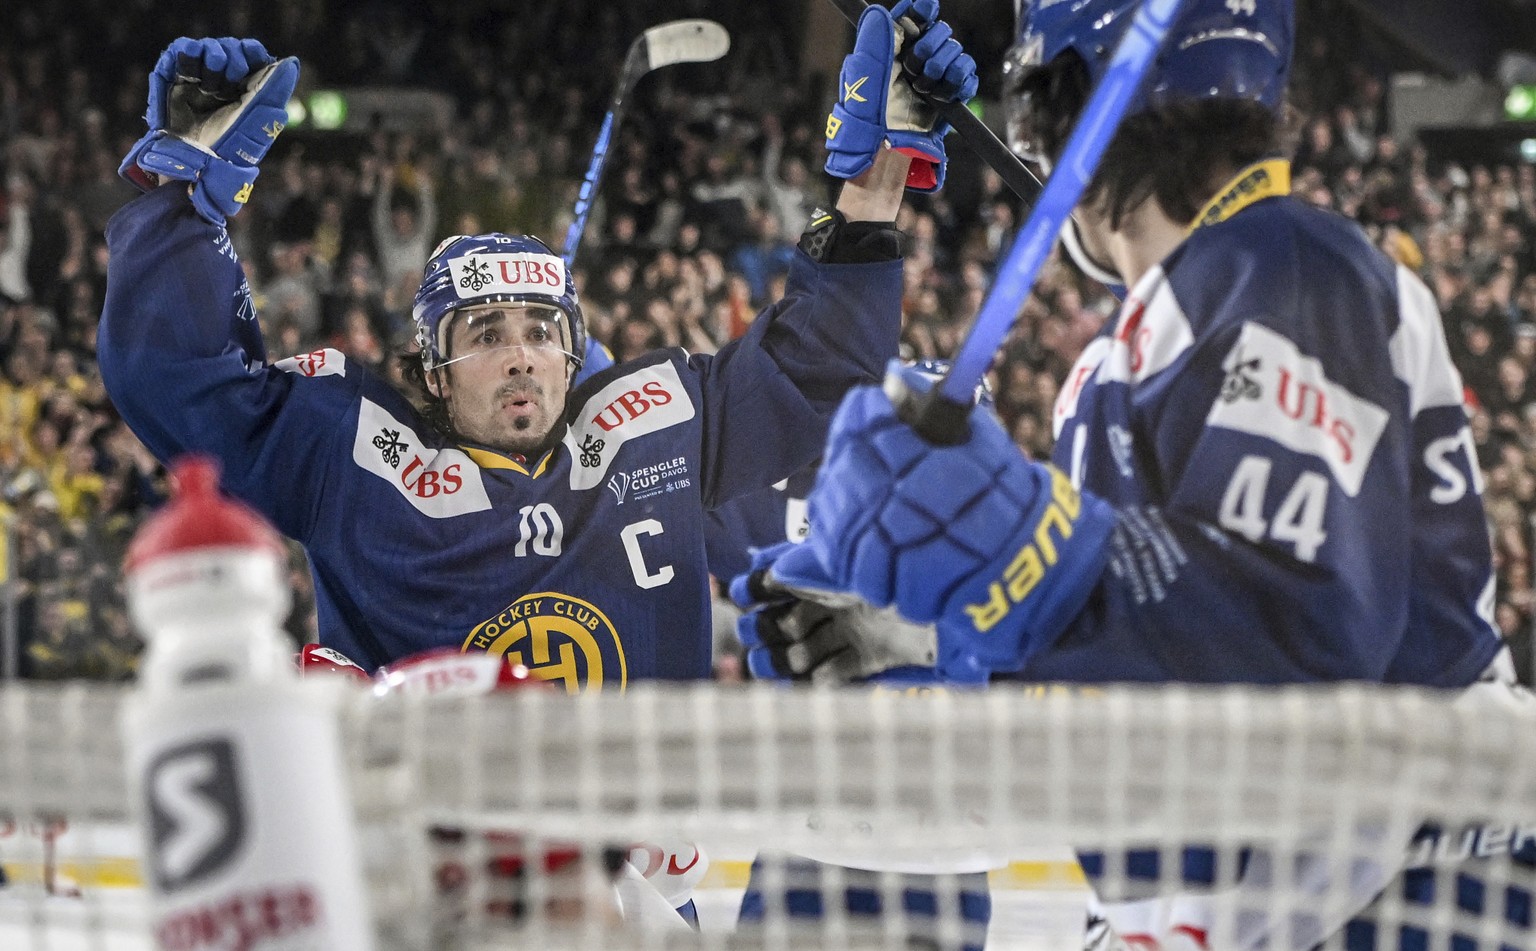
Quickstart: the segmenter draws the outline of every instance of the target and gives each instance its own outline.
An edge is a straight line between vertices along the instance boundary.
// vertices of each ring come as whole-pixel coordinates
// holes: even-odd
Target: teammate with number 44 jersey
[[[535,237],[495,234],[449,238],[431,256],[412,311],[421,351],[406,368],[415,400],[334,349],[268,362],[246,280],[223,223],[247,201],[265,151],[280,132],[299,64],[274,60],[254,41],[181,39],[165,51],[151,79],[150,131],[124,162],[124,175],[148,192],[118,212],[106,233],[112,257],[98,349],[103,378],[124,419],[162,460],[196,449],[220,458],[229,489],[307,548],[316,582],[321,641],[370,669],[435,646],[501,655],[571,689],[623,686],[636,678],[706,678],[711,662],[704,510],[799,471],[818,454],[836,401],[855,384],[874,380],[897,346],[901,289],[900,238],[893,224],[913,161],[942,165],[942,145],[926,159],[877,144],[839,196],[838,211],[819,216],[792,265],[786,297],[758,315],[746,337],[707,357],[667,349],[581,377],[586,335],[573,280],[561,259]]]
[[[1034,680],[1269,683],[1356,680],[1457,688],[1502,672],[1499,639],[1491,622],[1494,581],[1472,440],[1433,296],[1415,275],[1378,252],[1355,223],[1292,198],[1279,127],[1295,26],[1290,0],[1188,0],[1061,237],[1086,272],[1131,291],[1064,381],[1055,410],[1055,466],[1022,458],[985,414],[972,412],[958,445],[934,446],[913,432],[897,409],[921,383],[893,369],[884,390],[860,387],[840,408],[810,505],[809,541],[773,564],[775,579],[799,590],[851,591],[918,622],[938,622],[938,668],[953,679],[977,683],[997,674]],[[1136,8],[1130,0],[1022,4],[1019,39],[1005,67],[1012,148],[1050,170]]]
[[[1491,621],[1494,580],[1471,435],[1433,296],[1416,276],[1378,252],[1354,223],[1289,197],[1289,164],[1279,157],[1276,116],[1284,95],[1294,28],[1289,0],[1242,4],[1193,0],[1165,45],[1136,114],[1125,121],[1065,239],[1078,261],[1132,287],[1123,307],[1072,368],[1055,406],[1056,462],[1085,493],[1110,502],[1118,515],[1105,569],[1084,608],[1054,643],[1023,664],[1024,677],[1277,683],[1356,679],[1460,688],[1481,676],[1501,649]],[[1091,52],[1111,39],[1086,10],[1074,14],[1032,3],[1012,62],[1017,150],[1046,161],[1061,148],[1063,121],[1080,109],[1072,84],[1104,67]],[[1130,158],[1153,141],[1176,153],[1139,172]],[[1180,176],[1189,149],[1203,150]]]

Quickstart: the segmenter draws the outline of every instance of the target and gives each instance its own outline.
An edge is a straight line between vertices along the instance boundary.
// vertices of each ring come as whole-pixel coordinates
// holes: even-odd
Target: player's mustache
[[[525,376],[518,376],[499,386],[495,393],[496,398],[500,400],[509,397],[531,396],[537,398],[543,398],[542,387],[535,381]]]

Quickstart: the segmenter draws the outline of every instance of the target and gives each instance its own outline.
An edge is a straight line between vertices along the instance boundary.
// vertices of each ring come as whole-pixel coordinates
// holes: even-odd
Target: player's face
[[[510,302],[463,309],[452,315],[448,329],[447,365],[442,370],[441,396],[447,401],[450,419],[457,431],[471,441],[505,452],[529,453],[541,447],[563,412],[568,385],[568,346],[563,337],[564,317],[556,308]]]

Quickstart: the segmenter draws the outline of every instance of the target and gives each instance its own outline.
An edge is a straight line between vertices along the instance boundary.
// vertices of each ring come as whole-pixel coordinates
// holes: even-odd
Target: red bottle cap
[[[129,575],[154,560],[203,548],[239,548],[270,551],[278,558],[286,557],[280,536],[260,515],[247,506],[224,496],[219,490],[219,466],[210,456],[190,455],[177,460],[172,466],[173,486],[172,498],[139,529],[129,546],[126,559],[126,569]]]

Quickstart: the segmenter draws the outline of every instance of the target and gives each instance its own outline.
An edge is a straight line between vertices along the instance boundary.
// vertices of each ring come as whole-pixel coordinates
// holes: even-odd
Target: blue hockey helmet
[[[1282,103],[1289,75],[1294,42],[1294,0],[1187,0],[1126,115],[1179,99],[1230,98],[1253,100],[1277,112]],[[1086,67],[1090,83],[1097,85],[1141,0],[1019,0],[1017,41],[1005,61],[1006,83],[1015,89],[1026,74],[1074,51]]]
[[[471,236],[453,236],[440,243],[429,259],[413,302],[412,315],[424,368],[429,372],[444,364],[442,328],[457,309],[487,304],[515,302],[545,305],[559,311],[564,329],[563,348],[575,368],[580,369],[586,350],[586,330],[572,275],[562,258],[535,236],[494,233]]]

